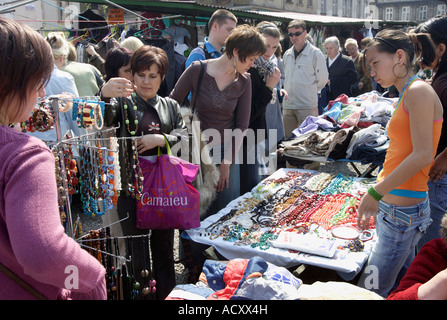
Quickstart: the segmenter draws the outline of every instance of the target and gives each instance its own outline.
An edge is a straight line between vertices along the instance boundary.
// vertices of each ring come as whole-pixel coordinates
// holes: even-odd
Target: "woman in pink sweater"
[[[49,79],[53,68],[53,61],[51,48],[41,35],[30,28],[8,19],[0,17],[0,212],[0,300],[13,299],[106,299],[105,270],[99,262],[84,250],[71,238],[66,235],[60,221],[55,174],[55,161],[51,152],[41,140],[19,132],[12,128],[14,123],[25,121],[29,116],[39,97],[45,97],[44,86]]]

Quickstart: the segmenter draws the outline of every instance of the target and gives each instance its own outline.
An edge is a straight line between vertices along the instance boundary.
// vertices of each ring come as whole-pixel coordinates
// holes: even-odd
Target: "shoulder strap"
[[[204,53],[205,59],[207,60],[212,58],[211,54],[209,53],[205,44],[204,44],[202,48],[202,49]]]
[[[199,75],[197,87],[194,97],[194,102],[192,105],[192,114],[194,114],[194,110],[195,108],[198,95],[201,85],[204,72],[205,67],[202,61],[199,61],[201,65],[201,69]]]
[[[1,271],[12,280],[17,283],[17,284],[35,297],[36,299],[41,300],[47,300],[47,298],[45,297],[26,282],[20,278],[6,267],[2,264],[0,262],[0,271]]]

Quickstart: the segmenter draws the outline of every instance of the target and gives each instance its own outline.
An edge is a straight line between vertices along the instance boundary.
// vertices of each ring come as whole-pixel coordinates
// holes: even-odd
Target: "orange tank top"
[[[380,172],[377,179],[377,183],[381,181],[386,177],[411,153],[413,148],[412,144],[410,127],[409,112],[405,110],[404,103],[406,89],[405,87],[387,127],[387,134],[390,140],[382,170]],[[390,192],[392,194],[406,197],[425,198],[428,188],[427,183],[429,178],[428,174],[433,162],[421,170],[403,184]],[[433,121],[433,158],[434,160],[441,133],[443,118]],[[407,88],[411,86],[415,81],[423,79],[414,77],[408,85]]]

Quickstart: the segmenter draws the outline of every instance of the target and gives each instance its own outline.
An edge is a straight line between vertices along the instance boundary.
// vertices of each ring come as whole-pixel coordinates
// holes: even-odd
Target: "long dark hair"
[[[443,55],[440,61],[434,70],[435,74],[433,78],[433,82],[441,75],[447,72],[447,16],[439,16],[441,17],[436,17],[429,20],[424,23],[420,24],[415,30],[415,32],[421,33],[428,33],[430,36],[434,44],[438,46],[438,45],[443,44],[446,46],[446,50]]]

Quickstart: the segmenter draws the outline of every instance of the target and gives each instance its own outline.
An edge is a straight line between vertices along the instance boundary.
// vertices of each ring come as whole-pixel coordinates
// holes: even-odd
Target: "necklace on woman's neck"
[[[412,75],[414,76],[409,77],[407,81],[405,83],[399,95],[399,97],[401,97],[403,96],[405,92],[411,84],[411,83],[419,78],[417,75]]]
[[[127,98],[125,98],[124,102],[125,122],[126,125],[129,133],[133,136],[137,133],[138,127],[137,108],[135,96],[135,93],[132,93],[131,98],[133,106],[134,116],[134,120],[135,130],[130,131],[130,113],[128,109],[127,102]]]

